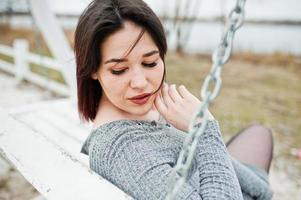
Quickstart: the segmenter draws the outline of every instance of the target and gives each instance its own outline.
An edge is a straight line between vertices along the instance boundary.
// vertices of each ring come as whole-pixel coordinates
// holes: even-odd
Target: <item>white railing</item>
[[[14,62],[13,63],[0,59],[0,69],[1,69],[9,73],[14,75],[17,81],[19,82],[23,80],[27,80],[42,87],[61,95],[66,96],[71,96],[72,94],[70,88],[71,87],[53,80],[49,77],[46,77],[38,74],[31,71],[29,67],[31,63],[34,64],[59,71],[63,68],[63,64],[56,60],[52,58],[32,53],[29,50],[29,46],[27,41],[23,39],[16,39],[13,44],[13,47],[8,46],[0,44],[0,54],[13,58]]]

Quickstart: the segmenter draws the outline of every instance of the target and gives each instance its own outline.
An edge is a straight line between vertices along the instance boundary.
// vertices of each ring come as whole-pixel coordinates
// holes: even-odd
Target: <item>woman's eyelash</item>
[[[119,75],[123,73],[124,71],[125,73],[125,68],[124,70],[114,71],[116,70],[111,70],[111,73],[115,75]]]
[[[157,65],[157,63],[155,62],[151,63],[142,63],[144,66],[149,67],[153,67]]]
[[[117,70],[119,71],[114,70],[111,70],[111,73],[115,75],[119,75],[125,72],[127,70],[125,69],[121,70]],[[158,64],[155,62],[151,63],[142,63],[142,65],[144,65],[146,67],[154,67]]]

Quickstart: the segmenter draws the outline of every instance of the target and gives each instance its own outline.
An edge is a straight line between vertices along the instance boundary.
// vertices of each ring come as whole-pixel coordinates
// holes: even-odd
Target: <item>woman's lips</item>
[[[152,93],[145,93],[129,98],[130,100],[134,99],[138,99],[143,98],[151,94]]]
[[[150,94],[146,96],[141,98],[131,99],[130,100],[134,103],[140,105],[142,105],[146,103],[150,97],[151,95]]]

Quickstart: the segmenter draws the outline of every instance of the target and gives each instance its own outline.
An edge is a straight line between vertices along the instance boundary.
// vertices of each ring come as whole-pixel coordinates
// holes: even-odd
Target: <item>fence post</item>
[[[14,51],[14,63],[16,68],[15,75],[16,80],[19,84],[24,78],[24,77],[29,70],[29,64],[26,58],[28,54],[29,46],[28,42],[26,40],[22,39],[15,39],[13,43]]]

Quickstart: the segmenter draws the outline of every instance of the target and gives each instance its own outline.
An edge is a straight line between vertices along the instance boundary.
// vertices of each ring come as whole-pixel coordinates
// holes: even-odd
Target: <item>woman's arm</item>
[[[229,156],[221,136],[218,124],[208,110],[207,111],[210,120],[207,125],[204,134],[201,135],[198,142],[197,158],[198,162],[198,167],[200,175],[200,195],[205,199],[242,199],[242,195],[240,187]],[[200,107],[201,102],[182,85],[177,89],[175,85],[168,86],[166,83],[158,94],[155,101],[155,105],[157,109],[165,119],[175,127],[180,130],[187,132],[189,124],[192,119],[192,114]]]
[[[156,133],[148,133],[135,127],[123,126],[119,126],[118,131],[116,128],[113,134],[106,134],[115,136],[115,138],[108,138],[104,134],[94,140],[89,148],[90,164],[91,169],[99,174],[136,199],[142,200],[147,199],[152,199],[156,200],[161,199],[165,199],[168,189],[168,181],[176,161],[171,151],[176,151],[171,145],[168,149],[157,140],[161,138],[153,138]],[[212,199],[226,200],[231,199],[242,199],[240,189],[238,183],[228,156],[225,152],[224,145],[222,141],[215,121],[210,121],[207,126],[205,133],[201,138],[201,142],[197,150],[197,167],[200,180],[197,184],[191,178],[186,182],[178,193],[177,199],[182,200],[187,199],[191,200]],[[179,130],[171,128],[172,132]],[[102,143],[110,144],[104,147]]]
[[[166,197],[168,189],[168,181],[173,168],[170,166],[175,164],[174,158],[158,151],[158,143],[147,133],[140,131],[132,131],[126,127],[122,128],[118,128],[118,140],[111,140],[110,145],[106,148],[98,148],[100,145],[100,141],[95,140],[91,145],[89,154],[90,158],[90,168],[117,186],[135,199],[142,200],[162,200]],[[194,185],[189,181],[183,185],[176,198],[179,200],[200,200],[204,199],[198,194],[199,185]]]
[[[207,126],[204,133],[200,136],[198,144],[196,156],[200,175],[200,195],[205,199],[232,199],[239,200],[243,199],[240,186],[232,165],[230,157],[226,149],[226,147],[222,139],[218,123],[216,120],[211,120],[207,122]]]
[[[236,173],[243,193],[246,195],[258,200],[268,200],[272,199],[273,193],[268,182],[268,178],[266,172],[263,171],[263,169],[247,164],[247,166],[238,161],[233,158],[232,160],[232,164]],[[253,170],[252,171],[249,167],[253,168]]]

